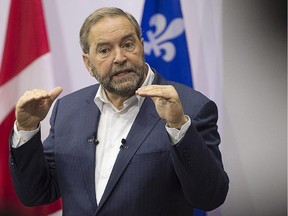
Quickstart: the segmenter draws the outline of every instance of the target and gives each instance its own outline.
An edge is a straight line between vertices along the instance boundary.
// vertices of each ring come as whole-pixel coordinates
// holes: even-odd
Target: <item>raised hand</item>
[[[16,122],[18,130],[30,131],[36,129],[41,121],[45,118],[54,100],[59,96],[63,89],[61,87],[57,87],[50,91],[50,92],[45,90],[39,89],[35,89],[30,91],[26,91],[23,96],[21,96],[16,105],[15,116],[16,114]]]
[[[154,103],[159,116],[163,119],[168,123],[169,127],[180,129],[182,125],[183,125],[189,120],[185,117],[181,101],[180,100],[179,96],[176,90],[173,86],[169,85],[149,85],[151,86],[147,86],[139,88],[136,92],[136,94],[137,94],[144,97],[151,97]]]

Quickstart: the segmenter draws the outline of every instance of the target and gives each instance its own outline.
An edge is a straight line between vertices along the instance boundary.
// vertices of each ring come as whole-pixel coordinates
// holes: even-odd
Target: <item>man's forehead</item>
[[[125,17],[117,16],[119,17],[107,17],[103,18],[92,26],[89,33],[89,38],[93,39],[94,40],[99,40],[104,41],[108,40],[108,37],[126,38],[131,37],[135,37],[136,35],[136,31],[134,27],[130,21]]]
[[[134,27],[130,20],[126,17],[122,16],[106,16],[108,17],[104,17],[97,22],[93,25],[92,25],[91,29],[94,29],[94,31],[111,31],[115,28],[129,28],[134,29]]]

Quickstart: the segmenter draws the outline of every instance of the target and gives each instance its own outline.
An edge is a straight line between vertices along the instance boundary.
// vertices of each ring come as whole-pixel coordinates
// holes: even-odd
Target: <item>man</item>
[[[63,89],[58,87],[49,92],[37,89],[26,92],[19,100],[16,106],[16,120],[11,140],[11,149],[10,166],[16,191],[21,201],[28,206],[45,204],[62,197],[64,215],[93,215],[158,216],[193,215],[193,208],[211,210],[221,205],[226,198],[229,181],[223,167],[219,148],[220,139],[217,129],[217,109],[215,104],[204,96],[188,87],[174,82],[167,81],[145,63],[143,42],[139,25],[133,16],[117,8],[101,8],[87,17],[80,31],[80,38],[84,62],[91,76],[95,77],[100,83],[83,89],[57,100],[50,120],[51,126],[50,134],[42,145],[40,137],[40,123],[45,117],[51,105]]]

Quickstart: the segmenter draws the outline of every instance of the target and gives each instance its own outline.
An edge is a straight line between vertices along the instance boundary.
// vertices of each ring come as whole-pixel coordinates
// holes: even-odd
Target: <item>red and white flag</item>
[[[9,146],[8,144],[9,136],[15,120],[15,105],[20,96],[27,90],[36,88],[53,89],[53,76],[50,58],[50,54],[45,25],[41,0],[32,0],[28,1],[16,0],[12,0],[11,3],[5,43],[2,61],[0,71],[0,158],[0,215],[17,215],[42,216],[52,214],[61,209],[61,202],[57,201],[51,204],[37,207],[24,207],[17,198],[13,187],[8,165]]]

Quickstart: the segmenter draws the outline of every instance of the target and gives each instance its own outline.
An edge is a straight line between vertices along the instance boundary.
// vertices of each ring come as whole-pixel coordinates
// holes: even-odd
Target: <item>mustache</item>
[[[135,67],[131,66],[125,66],[127,67],[120,68],[114,69],[116,70],[111,71],[110,75],[111,77],[117,75],[121,73],[130,72],[132,72],[137,73],[137,69]]]

